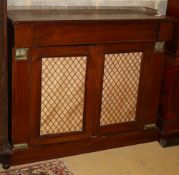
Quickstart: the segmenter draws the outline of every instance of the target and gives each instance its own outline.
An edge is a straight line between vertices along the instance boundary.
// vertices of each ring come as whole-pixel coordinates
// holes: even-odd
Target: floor
[[[157,142],[151,142],[151,143],[135,145],[136,146],[131,146],[114,149],[94,153],[86,154],[75,156],[64,158],[63,159],[66,163],[69,169],[71,169],[74,175],[179,175],[179,146],[170,147],[165,149],[160,146]]]
[[[157,142],[152,142],[150,143],[142,144],[131,146],[123,147],[115,149],[80,155],[62,158],[65,162],[70,170],[76,175],[179,175],[179,146],[175,146],[163,149]]]

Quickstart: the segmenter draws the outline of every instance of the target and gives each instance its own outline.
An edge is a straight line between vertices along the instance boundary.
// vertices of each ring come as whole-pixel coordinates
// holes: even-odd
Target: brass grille
[[[125,53],[107,54],[105,56],[105,64],[104,71],[103,86],[102,103],[101,114],[100,125],[102,126],[114,124],[125,123],[135,121],[136,116],[136,112],[137,98],[139,82],[142,53],[140,52],[134,52],[129,53]]]
[[[53,134],[74,132],[83,130],[83,116],[84,102],[85,84],[86,70],[87,56],[80,56],[78,57],[65,57],[43,58],[42,61],[42,74],[41,97],[41,121],[40,134],[42,135]]]

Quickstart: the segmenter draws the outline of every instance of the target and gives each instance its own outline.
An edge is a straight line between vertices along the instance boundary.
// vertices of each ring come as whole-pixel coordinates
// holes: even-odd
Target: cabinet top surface
[[[38,22],[59,21],[85,21],[83,20],[90,21],[101,21],[99,20],[105,21],[112,20],[116,21],[145,20],[164,20],[169,19],[164,16],[158,16],[156,10],[143,7],[139,7],[141,8],[116,9],[118,8],[110,9],[68,9],[48,10],[10,10],[8,11],[8,15],[9,19],[13,22]]]

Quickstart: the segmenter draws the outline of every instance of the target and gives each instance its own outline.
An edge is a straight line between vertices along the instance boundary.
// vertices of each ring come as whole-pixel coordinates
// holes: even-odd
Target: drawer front
[[[107,22],[109,23],[103,23],[81,24],[83,23],[61,24],[55,25],[41,26],[35,27],[34,40],[34,44],[38,46],[56,45],[71,44],[82,44],[106,42],[116,42],[136,40],[153,40],[155,39],[157,30],[156,29],[157,26],[154,24],[140,24],[118,23],[111,23]]]
[[[27,25],[19,25],[15,27],[15,47],[23,47],[42,46],[46,46],[69,45],[82,44],[105,43],[117,43],[135,41],[153,41],[157,40],[158,28],[158,24],[156,23],[122,22],[73,22],[69,22],[61,23],[63,22],[54,23],[42,23]]]

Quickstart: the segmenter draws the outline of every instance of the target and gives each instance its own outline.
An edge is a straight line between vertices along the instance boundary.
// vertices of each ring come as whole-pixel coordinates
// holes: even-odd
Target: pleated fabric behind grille
[[[66,57],[44,58],[42,60],[42,70],[41,105],[41,121],[40,134],[42,135],[64,133],[75,132],[83,130],[83,114],[84,104],[85,84],[86,70],[86,66],[87,56],[80,56],[78,57]]]
[[[137,99],[139,83],[140,71],[142,55],[142,52],[136,52],[134,53],[126,53],[106,54],[105,57],[105,64],[104,71],[103,86],[102,101],[101,116],[100,125],[103,126],[107,125],[125,123],[132,122],[136,120],[136,113]]]

